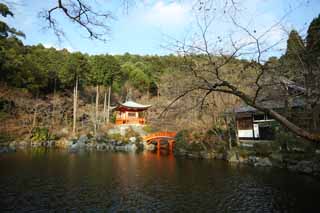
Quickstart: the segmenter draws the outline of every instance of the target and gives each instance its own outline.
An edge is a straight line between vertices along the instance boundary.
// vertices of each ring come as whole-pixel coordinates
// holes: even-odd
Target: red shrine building
[[[118,125],[132,124],[135,125],[144,125],[146,122],[146,118],[145,120],[146,114],[146,110],[152,106],[150,105],[144,105],[131,101],[127,101],[124,103],[119,103],[114,109],[116,112],[116,117],[115,124]]]

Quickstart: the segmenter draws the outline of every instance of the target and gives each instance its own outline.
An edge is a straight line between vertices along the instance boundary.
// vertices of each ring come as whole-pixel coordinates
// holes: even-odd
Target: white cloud
[[[74,52],[75,51],[74,48],[73,48],[69,46],[63,47],[59,45],[60,46],[56,45],[55,45],[51,43],[45,43],[42,45],[46,48],[54,48],[58,50],[66,49],[70,52]]]
[[[184,25],[189,19],[189,13],[191,8],[189,4],[186,3],[184,4],[176,2],[166,3],[163,1],[158,1],[145,13],[143,18],[147,23],[162,27],[174,27]]]

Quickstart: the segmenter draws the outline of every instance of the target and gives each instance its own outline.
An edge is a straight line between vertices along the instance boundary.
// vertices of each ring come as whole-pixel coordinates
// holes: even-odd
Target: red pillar
[[[160,152],[160,139],[155,140],[157,141],[157,148]]]
[[[172,139],[168,141],[169,143],[169,150],[172,154],[173,152],[173,150],[174,146],[173,148],[175,141]]]

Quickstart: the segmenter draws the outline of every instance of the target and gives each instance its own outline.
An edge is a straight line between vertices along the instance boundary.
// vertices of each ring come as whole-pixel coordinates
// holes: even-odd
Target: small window
[[[267,114],[266,115],[266,120],[273,120],[273,117],[271,115]]]
[[[238,129],[241,130],[245,130],[252,129],[252,122],[251,118],[242,118],[238,120]]]
[[[134,112],[129,112],[128,115],[128,117],[136,117],[136,113]]]
[[[265,120],[265,114],[255,114],[254,117],[255,122],[256,121],[260,121]]]

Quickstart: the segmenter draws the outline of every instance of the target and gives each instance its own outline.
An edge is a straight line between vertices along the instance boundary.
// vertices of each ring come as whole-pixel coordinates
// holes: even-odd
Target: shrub
[[[110,134],[109,137],[111,140],[120,141],[121,141],[122,137],[120,133],[116,133],[114,134]]]
[[[146,124],[143,128],[144,131],[148,133],[150,133],[154,131],[154,130],[151,126],[147,125]]]
[[[273,151],[272,148],[272,144],[268,143],[255,143],[253,147],[253,149],[257,156],[266,157],[270,155]]]
[[[200,151],[205,150],[204,146],[200,143],[202,142],[192,142],[188,145],[187,149],[193,151]]]
[[[126,132],[126,133],[123,139],[125,143],[126,142],[129,142],[129,140],[131,137],[135,137],[137,142],[143,141],[142,140],[142,139],[139,133],[135,132],[132,128],[129,128]]]
[[[15,106],[15,103],[12,101],[6,100],[2,98],[0,98],[0,110],[1,112],[5,112],[9,113]]]
[[[275,138],[275,142],[279,144],[280,144],[282,150],[290,151],[294,148],[299,148],[304,150],[307,152],[313,151],[316,149],[317,145],[318,144],[313,143],[295,135],[281,127],[280,127],[276,129]]]
[[[188,147],[188,143],[190,142],[191,138],[189,130],[183,130],[179,131],[176,135],[175,139],[176,141],[176,145],[175,143],[176,148],[182,148],[187,149]]]
[[[44,128],[38,127],[32,130],[32,133],[31,140],[35,142],[43,142],[48,140],[52,140],[56,138],[55,137],[54,135],[50,134],[48,128]]]
[[[114,113],[112,114],[111,114],[110,118],[110,122],[113,123],[117,122],[116,121],[116,114]]]
[[[0,133],[0,144],[3,143],[9,142],[13,140],[13,137],[10,135],[6,133]]]

